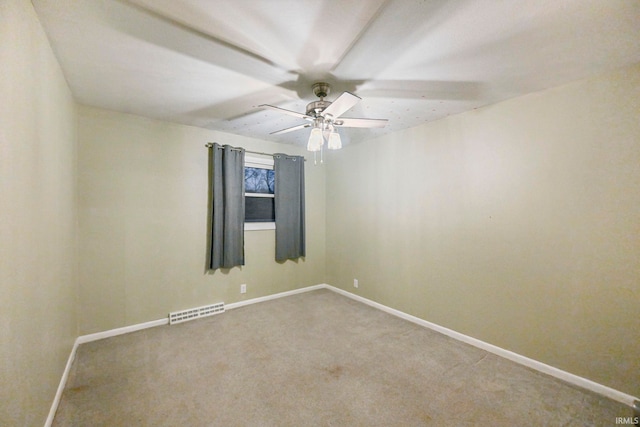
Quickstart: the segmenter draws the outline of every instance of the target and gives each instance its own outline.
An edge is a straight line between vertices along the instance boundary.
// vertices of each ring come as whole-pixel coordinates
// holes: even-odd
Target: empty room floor
[[[632,416],[632,409],[622,404],[581,389],[363,304],[328,290],[317,290],[230,310],[222,314],[177,325],[157,327],[80,345],[54,421],[53,426],[228,426],[359,426],[504,426],[523,425],[546,426],[614,426],[616,417]]]

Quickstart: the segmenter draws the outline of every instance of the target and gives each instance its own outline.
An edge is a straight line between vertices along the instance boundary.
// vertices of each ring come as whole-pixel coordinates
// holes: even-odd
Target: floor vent
[[[171,325],[188,321],[203,317],[210,316],[216,314],[225,312],[224,302],[214,304],[175,312],[169,313],[169,323]]]

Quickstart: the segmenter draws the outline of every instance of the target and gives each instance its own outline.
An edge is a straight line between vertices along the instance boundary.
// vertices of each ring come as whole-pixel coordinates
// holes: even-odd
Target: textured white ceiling
[[[256,107],[264,103],[303,112],[307,103],[316,99],[311,91],[312,82],[326,81],[332,84],[331,101],[346,89],[364,99],[343,117],[386,118],[390,121],[384,129],[340,129],[344,142],[352,143],[507,99],[598,74],[611,69],[640,62],[640,0],[532,0],[520,1],[474,0],[430,1],[410,0],[32,0],[77,101],[84,104],[285,143],[306,145],[308,129],[275,136],[268,133],[305,122]]]

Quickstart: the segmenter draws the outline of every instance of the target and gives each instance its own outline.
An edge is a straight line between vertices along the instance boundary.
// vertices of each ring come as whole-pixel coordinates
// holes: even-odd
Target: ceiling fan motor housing
[[[306,108],[306,115],[313,117],[316,117],[325,109],[331,104],[331,102],[322,100],[318,101],[314,101],[308,104]]]

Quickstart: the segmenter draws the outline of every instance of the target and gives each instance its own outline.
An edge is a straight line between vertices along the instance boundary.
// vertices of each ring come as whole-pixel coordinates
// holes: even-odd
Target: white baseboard
[[[594,392],[632,407],[638,398],[620,391],[538,361],[491,344],[430,322],[384,305],[325,283],[324,287],[345,296],[411,322],[438,332],[462,342],[466,343],[504,358],[577,386]]]
[[[640,399],[609,387],[529,358],[430,322],[341,289],[335,287],[328,284],[321,284],[232,303],[225,305],[225,311],[249,305],[316,290],[321,289],[327,289],[416,324],[430,329],[535,370],[552,376],[579,387],[592,391],[632,407]],[[102,339],[149,328],[168,324],[168,318],[166,318],[81,336],[76,339],[70,354],[47,419],[45,423],[45,427],[51,426],[67,381],[70,370],[75,357],[78,345]]]
[[[327,288],[328,285],[320,284],[292,290],[270,295],[237,302],[228,304],[225,304],[225,310],[229,310],[241,307],[248,305],[267,301],[280,298],[302,293],[320,289]]]
[[[91,334],[79,336],[76,341],[76,345],[103,339],[145,329],[169,324],[168,316],[167,318],[141,323]],[[225,310],[229,310],[252,304],[289,296],[300,293],[307,292],[328,287],[327,285],[321,284],[298,289],[246,300],[228,304],[225,304]]]
[[[51,407],[47,418],[45,422],[45,427],[49,427],[52,425],[60,400],[63,392],[66,385],[67,381],[76,353],[78,345],[78,340],[76,339],[73,346],[69,356],[58,387]]]
[[[111,337],[141,330],[153,327],[165,325],[169,323],[168,317],[166,318],[128,326],[91,334],[79,336],[76,343],[81,344]]]

